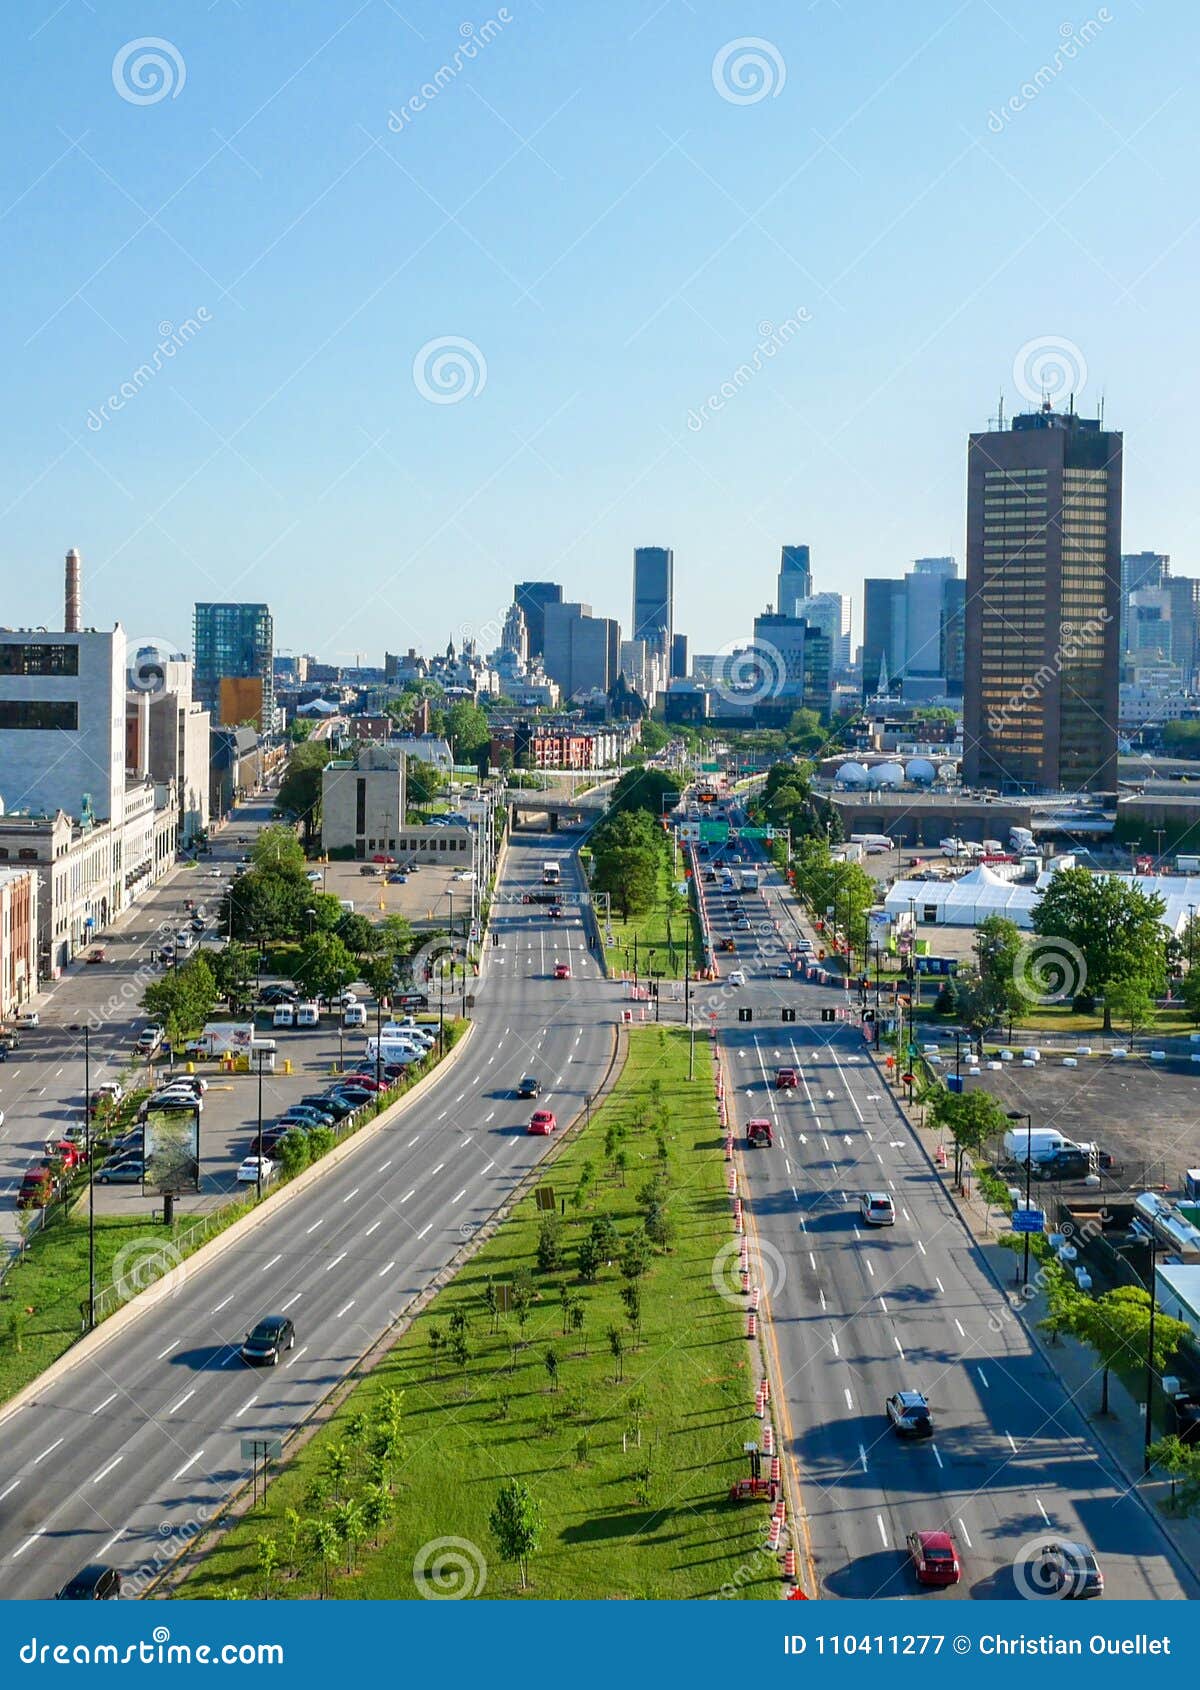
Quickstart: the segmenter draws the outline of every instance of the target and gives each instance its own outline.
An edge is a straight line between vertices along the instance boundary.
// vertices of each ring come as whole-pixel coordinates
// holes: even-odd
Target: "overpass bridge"
[[[503,800],[508,808],[510,829],[520,828],[522,818],[547,817],[550,832],[557,832],[562,827],[591,827],[607,809],[613,783],[610,778],[589,791],[575,796],[554,787],[546,791],[509,787],[504,790]]]

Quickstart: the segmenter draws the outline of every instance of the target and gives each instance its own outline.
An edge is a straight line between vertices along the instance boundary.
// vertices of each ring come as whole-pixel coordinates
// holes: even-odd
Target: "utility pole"
[[[262,1104],[263,1066],[264,1052],[260,1049],[257,1054],[257,1133],[256,1144],[257,1200],[262,1201],[262,1164],[263,1160],[262,1137]]]
[[[1154,1360],[1155,1319],[1156,1315],[1156,1237],[1152,1229],[1149,1238],[1149,1287],[1150,1305],[1146,1365],[1144,1447],[1144,1473],[1148,1474],[1151,1466],[1150,1451],[1153,1440],[1153,1427],[1152,1416],[1155,1373]]]

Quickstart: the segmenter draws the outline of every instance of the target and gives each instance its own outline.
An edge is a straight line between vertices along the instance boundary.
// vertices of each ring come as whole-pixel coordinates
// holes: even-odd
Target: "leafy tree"
[[[346,912],[337,925],[336,936],[347,949],[358,958],[375,951],[377,942],[375,928],[365,916],[352,912]]]
[[[627,770],[615,784],[610,801],[609,812],[610,816],[632,811],[643,811],[656,820],[663,814],[665,798],[670,800],[668,807],[673,807],[678,800],[682,789],[677,777],[660,770],[643,768]]]
[[[323,997],[334,997],[359,976],[358,962],[338,936],[324,933],[314,933],[303,943],[293,976],[310,993]]]
[[[615,1258],[620,1247],[620,1237],[612,1217],[606,1213],[596,1216],[591,1225],[590,1235],[600,1253],[601,1259],[606,1262]]]
[[[794,712],[786,730],[786,741],[793,750],[803,753],[816,751],[823,747],[829,736],[827,730],[823,727],[818,713],[808,708],[801,708]]]
[[[1070,1310],[1071,1325],[1065,1329],[1095,1350],[1102,1369],[1101,1414],[1109,1414],[1109,1375],[1113,1367],[1142,1367],[1148,1351],[1150,1312],[1150,1295],[1141,1287],[1121,1286],[1096,1298],[1085,1298]],[[1162,1374],[1170,1357],[1188,1335],[1188,1327],[1183,1323],[1156,1310],[1152,1365],[1157,1373]]]
[[[322,772],[332,756],[332,750],[327,741],[312,740],[296,747],[291,755],[277,794],[275,805],[277,813],[301,822],[306,840],[311,842],[319,831],[321,814]]]
[[[389,1487],[385,1484],[376,1484],[368,1487],[364,1492],[361,1505],[363,1526],[366,1533],[370,1535],[374,1546],[378,1547],[382,1530],[394,1510],[394,1499]]]
[[[351,1469],[351,1451],[345,1442],[338,1442],[329,1446],[325,1454],[322,1469],[323,1476],[330,1485],[333,1499],[338,1500]]]
[[[577,1253],[577,1269],[580,1280],[585,1283],[594,1283],[603,1264],[604,1258],[593,1236],[585,1236],[580,1242]]]
[[[659,1248],[665,1249],[669,1247],[673,1234],[673,1228],[665,1203],[655,1201],[647,1210],[644,1222],[644,1230],[648,1239]]]
[[[623,1381],[624,1338],[620,1328],[615,1325],[610,1325],[607,1331],[607,1335],[610,1351],[616,1364],[617,1372],[616,1376],[618,1383]]]
[[[650,1263],[650,1254],[647,1238],[644,1230],[639,1230],[628,1239],[621,1257],[621,1273],[627,1280],[635,1281],[641,1278],[648,1271]]]
[[[544,1529],[544,1523],[539,1503],[525,1484],[518,1480],[510,1480],[501,1487],[489,1518],[489,1526],[497,1542],[502,1559],[518,1563],[521,1589],[528,1589],[528,1562],[538,1548]]]
[[[201,1028],[212,1015],[218,1000],[216,983],[208,957],[202,954],[192,957],[183,967],[168,969],[161,978],[150,983],[144,991],[142,1003],[147,1015],[162,1023],[172,1043],[178,1043]]]
[[[1105,1005],[1107,1010],[1129,1029],[1131,1048],[1138,1032],[1153,1024],[1156,1012],[1155,998],[1144,980],[1134,975],[1113,982],[1105,989]]]
[[[1044,939],[1060,939],[1074,946],[1083,958],[1088,993],[1099,994],[1123,979],[1140,978],[1152,992],[1160,991],[1164,982],[1163,929],[1160,921],[1166,907],[1162,898],[1113,877],[1096,876],[1083,867],[1062,870],[1052,876],[1033,913],[1034,931]],[[1112,1006],[1105,997],[1104,1031],[1112,1032]]]
[[[339,1538],[330,1518],[321,1516],[310,1520],[306,1524],[306,1537],[310,1550],[321,1561],[322,1575],[322,1595],[327,1598],[329,1591],[329,1568],[337,1557],[339,1548]]]
[[[276,1145],[273,1158],[278,1161],[285,1178],[290,1179],[308,1167],[311,1157],[311,1150],[308,1132],[299,1128],[294,1128],[286,1132]]]
[[[546,1273],[554,1273],[561,1269],[563,1262],[563,1252],[562,1225],[557,1215],[549,1214],[541,1221],[536,1249],[536,1260],[539,1271]]]
[[[283,868],[299,869],[302,873],[306,866],[304,853],[293,827],[274,824],[263,827],[252,846],[251,857],[255,867],[277,871]]]
[[[548,1346],[543,1355],[543,1364],[549,1380],[551,1392],[557,1392],[560,1362],[557,1352],[552,1346]]]
[[[1169,1476],[1171,1487],[1170,1507],[1186,1515],[1200,1508],[1200,1449],[1184,1442],[1177,1434],[1169,1434],[1151,1444],[1147,1454],[1151,1463]]]
[[[1181,996],[1189,1019],[1200,1025],[1200,967],[1192,967],[1184,978],[1181,987]]]
[[[620,1294],[635,1337],[640,1338],[640,1332],[642,1311],[641,1286],[637,1279],[632,1279],[622,1286]]]
[[[274,1536],[262,1535],[256,1541],[258,1566],[261,1594],[264,1599],[268,1599],[278,1571],[280,1558],[278,1541]]]
[[[420,759],[410,758],[406,760],[405,779],[406,800],[409,804],[419,807],[434,803],[445,783],[445,778],[436,767]]]
[[[337,1541],[344,1547],[346,1558],[346,1570],[349,1574],[353,1569],[357,1546],[365,1534],[365,1524],[361,1504],[352,1498],[337,1503],[331,1511],[330,1520]]]
[[[955,1148],[954,1180],[961,1181],[963,1152],[978,1153],[988,1141],[1002,1135],[1007,1127],[1007,1116],[995,1098],[983,1091],[974,1091],[957,1094],[938,1089],[929,1105],[931,1117],[943,1129],[953,1136]]]
[[[315,1161],[326,1154],[336,1144],[336,1136],[330,1127],[322,1125],[309,1130],[306,1135],[308,1142],[310,1154],[310,1160]]]
[[[238,941],[232,941],[215,951],[205,953],[213,973],[217,994],[233,1009],[249,1001],[256,972],[255,963],[256,953],[251,947]]]
[[[406,956],[412,951],[415,941],[415,935],[411,923],[403,915],[386,915],[377,927],[373,927],[374,947],[379,954],[396,958]]]
[[[490,744],[490,727],[486,714],[479,705],[465,700],[459,700],[453,704],[447,714],[446,733],[452,743],[456,762],[464,763],[476,760],[481,751],[485,751]]]
[[[593,882],[597,891],[608,893],[622,917],[644,913],[653,908],[658,896],[660,869],[665,858],[666,842],[661,829],[643,812],[626,812],[608,816],[593,831],[591,843],[593,855]]]

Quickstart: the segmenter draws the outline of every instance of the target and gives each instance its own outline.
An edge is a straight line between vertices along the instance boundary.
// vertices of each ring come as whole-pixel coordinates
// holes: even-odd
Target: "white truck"
[[[1074,1143],[1053,1129],[1022,1129],[1007,1131],[1004,1136],[1004,1150],[1007,1157],[1023,1167],[1026,1160],[1030,1160],[1035,1164],[1050,1160],[1061,1151],[1078,1148]]]
[[[366,1060],[369,1067],[373,1068],[377,1061],[387,1065],[393,1063],[404,1065],[420,1060],[425,1054],[424,1048],[412,1040],[395,1035],[391,1037],[385,1036],[379,1039],[372,1037],[367,1040]]]
[[[210,1022],[205,1025],[201,1034],[185,1045],[185,1056],[192,1058],[217,1058],[227,1054],[249,1056],[255,1036],[254,1022]]]
[[[1034,848],[1034,837],[1031,830],[1015,826],[1009,829],[1009,843],[1013,852],[1018,855],[1030,854]]]

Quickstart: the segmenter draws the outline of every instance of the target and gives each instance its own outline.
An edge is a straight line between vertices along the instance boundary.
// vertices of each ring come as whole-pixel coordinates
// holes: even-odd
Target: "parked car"
[[[240,1350],[241,1358],[249,1364],[277,1365],[282,1353],[293,1349],[295,1344],[295,1328],[291,1319],[283,1314],[264,1317],[247,1333]]]
[[[933,1425],[928,1402],[921,1391],[903,1390],[893,1394],[886,1400],[885,1411],[890,1424],[899,1437],[925,1438],[933,1436]]]
[[[275,1175],[276,1164],[268,1158],[251,1155],[244,1159],[237,1170],[236,1179],[237,1184],[258,1184],[260,1177],[263,1184],[267,1184]]]
[[[42,1208],[52,1201],[57,1192],[57,1183],[51,1169],[44,1164],[39,1163],[28,1169],[23,1177],[16,1199],[17,1209]]]
[[[529,1135],[542,1136],[548,1136],[556,1130],[557,1124],[555,1113],[548,1110],[538,1110],[533,1113],[527,1131]]]
[[[18,1028],[35,1029],[39,1027],[40,1023],[39,1013],[35,1010],[29,1009],[19,1009],[13,1016],[14,1023]]]
[[[345,1077],[344,1084],[358,1086],[373,1093],[387,1089],[373,1074],[364,1071],[351,1073]]]
[[[87,953],[86,962],[91,965],[102,964],[106,961],[106,951],[104,947],[95,947]]]
[[[157,1051],[165,1036],[165,1031],[163,1027],[156,1024],[148,1024],[142,1028],[136,1041],[136,1048],[139,1053],[150,1055]]]
[[[260,1003],[273,1007],[278,1004],[294,1003],[299,995],[297,988],[288,984],[271,982],[262,987],[258,995]]]
[[[319,1104],[299,1103],[289,1105],[281,1119],[309,1120],[313,1125],[332,1125],[335,1119],[333,1112],[328,1109],[323,1100]]]
[[[960,1582],[961,1569],[954,1540],[951,1534],[943,1531],[923,1532],[908,1533],[906,1540],[910,1560],[920,1584],[943,1587]]]
[[[320,1095],[320,1106],[330,1111],[336,1121],[340,1121],[353,1112],[353,1105],[342,1096],[335,1092],[328,1092]]]
[[[334,1095],[351,1105],[351,1109],[358,1109],[373,1099],[375,1092],[365,1087],[347,1082],[338,1086]]]
[[[98,1169],[95,1176],[97,1183],[102,1185],[111,1183],[130,1184],[141,1184],[146,1169],[142,1156],[122,1158],[114,1162],[106,1162]]]
[[[121,1596],[122,1582],[120,1571],[97,1561],[85,1566],[56,1592],[56,1600],[102,1600],[117,1599]]]

